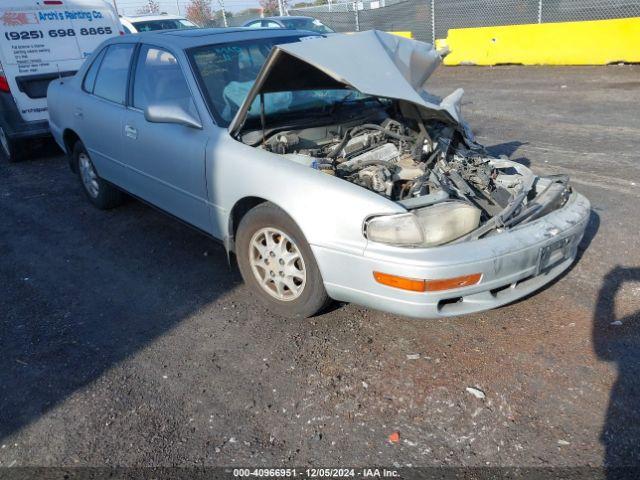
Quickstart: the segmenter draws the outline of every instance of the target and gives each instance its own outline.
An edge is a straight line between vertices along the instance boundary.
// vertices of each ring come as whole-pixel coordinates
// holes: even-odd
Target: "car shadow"
[[[490,155],[498,157],[504,155],[510,158],[514,155],[521,146],[529,144],[525,142],[515,141],[506,142],[485,147],[487,151]],[[530,165],[530,160],[523,158],[517,159],[512,159],[513,161],[517,161],[524,164],[526,166]]]
[[[0,337],[2,341],[0,360],[0,439],[7,437],[36,420],[77,391],[92,383],[117,364],[129,358],[178,325],[181,321],[239,285],[241,280],[236,268],[230,267],[223,247],[211,239],[140,203],[132,201],[113,211],[100,211],[91,206],[84,196],[77,178],[69,172],[65,159],[59,156],[45,161],[31,161],[0,165],[0,281],[3,286],[0,298]]]
[[[593,318],[592,338],[594,350],[598,358],[616,364],[618,376],[611,390],[608,406],[600,438],[605,449],[604,464],[608,479],[631,478],[631,472],[624,468],[632,466],[636,468],[640,465],[640,377],[640,310],[620,317],[616,316],[616,296],[627,283],[636,283],[636,289],[640,287],[640,267],[630,267],[616,266],[606,275],[599,291]]]

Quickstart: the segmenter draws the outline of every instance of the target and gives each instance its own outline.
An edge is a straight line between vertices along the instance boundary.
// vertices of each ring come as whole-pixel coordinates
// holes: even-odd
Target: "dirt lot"
[[[0,163],[0,465],[253,465],[258,466],[485,465],[552,466],[640,464],[640,151],[640,67],[616,66],[601,68],[442,68],[432,80],[433,90],[441,95],[460,85],[466,89],[465,113],[481,142],[544,173],[569,172],[575,187],[590,198],[594,210],[578,263],[556,283],[528,299],[491,312],[446,320],[416,321],[346,304],[308,322],[286,321],[271,314],[246,293],[236,268],[229,268],[221,245],[135,201],[107,213],[90,207],[63,157],[51,148],[37,150],[35,159],[16,164]],[[465,388],[478,387],[487,397],[478,399]],[[401,441],[392,445],[387,437],[397,430]]]

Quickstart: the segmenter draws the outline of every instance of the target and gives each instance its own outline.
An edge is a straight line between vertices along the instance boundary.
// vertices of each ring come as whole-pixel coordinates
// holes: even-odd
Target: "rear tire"
[[[0,125],[0,151],[6,160],[10,163],[14,163],[20,161],[24,157],[24,153],[22,148],[22,143],[19,141],[8,137],[4,129]]]
[[[73,160],[77,168],[83,190],[91,203],[98,208],[105,210],[114,208],[122,204],[125,198],[125,194],[109,183],[99,177],[86,149],[80,140],[75,145],[73,151]]]
[[[288,215],[274,204],[267,202],[259,205],[248,212],[242,219],[238,227],[236,238],[236,254],[240,271],[247,286],[273,311],[287,317],[296,318],[305,318],[313,316],[327,307],[331,301],[325,289],[321,275],[312,252],[300,229]]]

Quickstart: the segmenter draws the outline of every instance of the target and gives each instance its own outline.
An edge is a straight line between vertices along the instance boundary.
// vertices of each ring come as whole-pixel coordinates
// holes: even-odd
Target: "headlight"
[[[372,241],[399,246],[436,246],[452,241],[472,231],[478,227],[480,220],[480,210],[473,206],[462,202],[452,201],[438,204],[416,210],[410,213],[404,214],[375,217],[366,222],[365,229],[367,238]]]
[[[411,213],[373,217],[366,222],[365,229],[367,238],[372,241],[394,245],[412,246],[413,245],[417,246],[423,243],[423,238],[422,231],[415,215]]]

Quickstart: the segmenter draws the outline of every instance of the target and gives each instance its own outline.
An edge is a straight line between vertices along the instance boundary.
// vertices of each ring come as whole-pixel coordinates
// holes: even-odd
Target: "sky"
[[[212,7],[216,10],[220,8],[220,1],[224,2],[225,8],[228,11],[237,12],[249,8],[255,8],[259,7],[258,0],[212,0]],[[171,14],[185,14],[187,6],[191,0],[157,0],[160,5],[161,11]],[[134,15],[140,7],[147,3],[145,0],[115,0],[118,10],[120,14],[127,15]],[[113,4],[114,0],[107,0]]]

